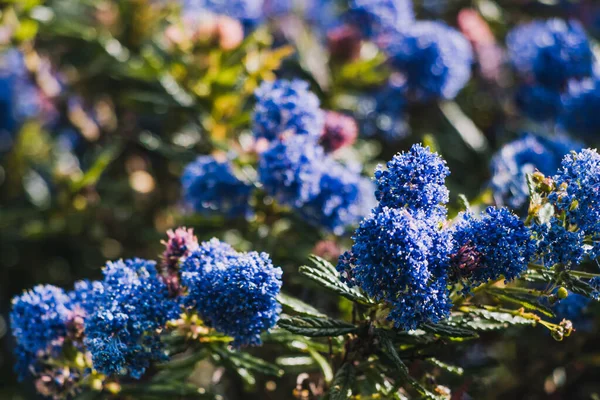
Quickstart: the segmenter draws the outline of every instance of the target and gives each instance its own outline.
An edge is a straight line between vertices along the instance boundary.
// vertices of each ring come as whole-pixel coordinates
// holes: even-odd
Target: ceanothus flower
[[[446,210],[441,206],[449,201],[449,192],[445,185],[445,179],[450,173],[445,161],[436,153],[432,153],[428,147],[423,147],[418,144],[414,144],[409,151],[397,154],[387,164],[387,170],[380,166],[375,170],[375,180],[377,187],[375,194],[382,207],[398,208],[406,208],[411,211],[422,211],[429,216],[434,215],[441,217],[445,216]]]
[[[384,87],[373,93],[361,97],[358,104],[356,113],[358,118],[361,123],[361,134],[368,136],[373,136],[380,133],[385,140],[390,141],[400,140],[408,136],[410,132],[408,121],[406,93],[406,88],[403,82],[398,82],[398,79],[392,78]]]
[[[260,334],[274,326],[278,320],[281,308],[276,298],[281,288],[282,269],[273,266],[268,254],[255,252],[243,253],[235,252],[230,246],[215,239],[200,245],[200,249],[193,253],[182,265],[182,281],[188,289],[188,293],[184,301],[187,307],[196,310],[207,325],[222,333],[234,338],[233,345],[237,347],[249,345],[257,345],[261,343]]]
[[[354,243],[350,251],[341,256],[337,268],[345,281],[364,290],[369,296],[379,301],[387,301],[392,308],[389,317],[397,327],[410,330],[425,322],[436,322],[448,315],[450,301],[445,283],[450,245],[449,238],[419,212],[414,216],[405,208],[390,208],[382,206],[376,208],[370,216],[363,220],[353,236]]]
[[[348,226],[356,224],[369,213],[371,209],[375,206],[374,187],[370,179],[362,177],[358,172],[353,171],[331,158],[327,157],[322,165],[323,171],[319,185],[319,194],[300,208],[300,214],[310,223],[316,226],[324,227],[336,234],[342,234]]]
[[[319,194],[325,156],[324,149],[314,141],[302,136],[291,136],[272,144],[270,148],[262,154],[258,167],[259,180],[267,194],[274,197],[281,204],[293,207],[299,208]]]
[[[490,280],[496,280],[504,276],[505,281],[510,281],[518,277],[527,269],[536,249],[531,232],[518,217],[505,208],[488,207],[477,219],[471,212],[464,212],[459,215],[457,222],[451,229],[453,248],[450,262],[452,277],[466,283],[466,290]]]
[[[384,40],[383,47],[389,58],[390,66],[405,76],[406,86],[409,94],[419,101],[426,101],[439,98],[448,99],[453,99],[470,79],[473,54],[471,46],[467,39],[458,31],[441,22],[433,21],[419,21],[395,34],[391,34]]]
[[[523,114],[535,121],[540,122],[554,120],[559,116],[563,109],[563,102],[562,93],[558,90],[537,84],[531,85],[526,84],[521,86],[518,90],[516,96],[516,104]]]
[[[415,17],[411,0],[350,0],[348,8],[348,17],[350,21],[360,29],[365,37],[371,38],[388,31],[402,29],[414,22]]]
[[[177,308],[174,302],[170,300],[167,287],[156,271],[155,262],[141,259],[109,262],[103,270],[104,278],[100,286],[95,288],[93,295],[95,305],[94,310],[85,320],[85,343],[92,356],[94,368],[105,375],[127,375],[138,380],[153,360],[165,360],[166,356],[157,331],[164,327],[168,320],[177,316]]]
[[[551,19],[546,21],[535,21],[517,26],[507,36],[506,41],[510,58],[517,71],[526,78],[531,78],[547,87],[560,88],[570,79],[592,75],[593,55],[589,42],[582,25],[573,20],[567,21],[556,19]]]
[[[567,93],[564,98],[564,106],[563,111],[559,119],[559,124],[567,130],[575,134],[580,134],[593,138],[600,130],[600,113],[597,111],[600,106],[600,80],[597,78],[590,78],[579,81],[574,80],[569,82]]]
[[[200,156],[194,161],[186,166],[181,178],[184,199],[195,211],[205,214],[211,214],[218,213],[231,218],[247,215],[249,211],[249,200],[253,187],[235,176],[230,161],[219,161],[211,155]]]
[[[585,236],[591,238],[592,246],[587,250],[591,258],[596,258],[600,251],[598,241],[600,237],[600,156],[596,150],[585,149],[580,152],[568,154],[563,160],[560,168],[554,178],[557,190],[549,195],[549,201],[555,205],[559,212],[564,212],[568,224],[582,231]]]
[[[529,133],[524,133],[517,139],[504,145],[493,157],[491,161],[492,176],[490,184],[497,202],[501,204],[505,204],[515,209],[520,209],[528,203],[529,191],[527,184],[527,174],[539,171],[546,175],[551,175],[557,170],[563,157],[573,150],[577,151],[583,148],[582,144],[567,137],[559,135],[552,137],[546,137]]]
[[[584,233],[581,231],[570,231],[564,227],[561,221],[554,217],[548,223],[542,224],[535,223],[530,227],[537,237],[537,248],[536,257],[544,266],[551,267],[557,263],[561,263],[566,266],[575,265],[579,265],[582,261],[585,255],[584,246]]]
[[[67,335],[67,324],[71,315],[71,299],[65,291],[52,285],[39,285],[12,299],[12,309],[10,313],[10,322],[13,335],[17,344],[15,354],[20,361],[17,365],[17,369],[20,379],[24,379],[29,373],[30,365],[35,364],[35,359],[38,353],[45,353],[52,352],[61,346],[61,340]]]
[[[259,138],[265,138],[270,141],[278,138],[283,134],[307,135],[316,138],[322,134],[324,123],[324,113],[320,108],[320,103],[318,97],[310,91],[308,83],[297,79],[291,81],[282,79],[273,81],[265,81],[256,89],[255,94],[257,100],[252,117],[253,121],[253,134]]]
[[[236,19],[249,23],[255,22],[263,17],[263,13],[262,11],[264,0],[184,0],[184,8],[187,10],[197,10],[199,9],[209,11],[213,13],[227,15]]]

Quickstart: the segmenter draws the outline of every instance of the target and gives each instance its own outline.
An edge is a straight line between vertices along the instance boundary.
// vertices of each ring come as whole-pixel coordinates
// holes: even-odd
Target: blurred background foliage
[[[523,130],[540,131],[554,128],[526,120],[514,106],[515,78],[503,60],[504,35],[518,22],[555,16],[578,18],[584,23],[591,41],[600,31],[600,9],[593,0],[415,0],[416,15],[422,19],[442,19],[452,26],[460,26],[460,12],[467,7],[479,16],[493,34],[488,45],[497,47],[498,62],[489,55],[480,59],[472,78],[455,100],[406,105],[401,123],[374,109],[378,89],[391,78],[384,54],[373,43],[362,43],[357,57],[348,58],[348,52],[337,53],[325,36],[330,26],[324,17],[274,16],[257,26],[228,26],[191,38],[186,31],[193,22],[185,18],[180,2],[163,0],[16,0],[0,2],[0,44],[4,48],[0,80],[0,333],[0,397],[10,399],[34,398],[30,388],[16,385],[7,317],[12,296],[40,282],[66,287],[81,278],[98,278],[105,260],[137,256],[155,259],[162,250],[160,242],[166,230],[181,225],[193,227],[200,240],[218,236],[240,250],[266,250],[284,270],[284,289],[322,309],[348,314],[348,304],[338,303],[301,279],[295,272],[312,251],[332,260],[349,244],[349,234],[338,238],[311,226],[290,211],[280,208],[258,192],[252,200],[256,212],[251,217],[234,219],[189,213],[182,202],[179,181],[183,167],[199,154],[238,154],[239,168],[250,176],[255,175],[250,125],[254,89],[265,79],[298,77],[307,80],[325,108],[351,113],[360,123],[361,133],[354,147],[342,150],[341,158],[362,163],[365,174],[370,176],[376,164],[422,140],[443,155],[452,172],[448,182],[455,211],[459,210],[459,193],[476,203],[495,203],[487,184],[490,178],[489,161],[493,153]],[[443,357],[457,361],[475,378],[444,376],[446,382],[455,382],[455,399],[468,391],[477,398],[589,398],[600,389],[597,378],[600,368],[600,348],[596,341],[597,324],[591,319],[584,332],[558,344],[548,335],[526,328],[512,329],[508,337],[489,332],[479,343],[443,349]],[[253,398],[287,398],[296,385],[296,377],[287,375],[276,383],[266,380],[255,381]],[[246,398],[236,381],[224,385],[232,398]],[[469,38],[475,47],[487,33],[475,30]],[[401,115],[393,110],[393,95],[389,101],[393,118]],[[269,355],[269,345],[256,351]]]

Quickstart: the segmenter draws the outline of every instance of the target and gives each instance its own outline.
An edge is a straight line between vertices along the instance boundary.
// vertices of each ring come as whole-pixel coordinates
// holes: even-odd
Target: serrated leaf
[[[333,380],[331,388],[329,392],[329,396],[330,400],[344,400],[349,398],[352,394],[352,389],[351,389],[356,373],[354,366],[350,363],[344,363],[341,367],[337,372]]]
[[[320,317],[326,317],[326,315],[321,313],[313,307],[305,303],[300,300],[286,294],[280,293],[276,298],[283,307],[283,311],[290,314],[290,310],[297,314],[305,316]]]
[[[597,291],[594,287],[590,286],[589,284],[582,280],[569,274],[568,272],[561,273],[560,279],[564,286],[569,290],[574,293],[588,297],[593,297],[592,294]]]
[[[401,359],[388,333],[382,329],[376,329],[375,334],[378,339],[378,343],[381,355],[389,360],[393,365],[401,380],[403,380],[410,384],[419,394],[425,398],[432,399],[438,398],[434,394],[430,392],[420,384],[409,374],[409,370]]]
[[[478,334],[471,330],[456,326],[449,322],[437,323],[436,324],[430,323],[423,324],[419,327],[426,332],[430,333],[447,338],[451,340],[457,340],[459,341],[477,338]]]
[[[464,372],[463,368],[453,365],[448,364],[441,361],[436,358],[428,358],[427,361],[435,366],[455,375],[461,376],[465,373]]]
[[[325,272],[331,274],[332,276],[339,277],[339,273],[334,265],[328,261],[316,255],[313,254],[309,255],[309,260],[311,260],[315,266],[320,268],[321,269]]]
[[[536,194],[536,184],[533,178],[533,174],[531,173],[527,173],[526,175],[526,179],[529,195],[532,196],[535,194]]]
[[[310,279],[327,289],[352,301],[354,301],[363,305],[373,305],[373,302],[358,292],[358,291],[351,288],[337,277],[327,272],[320,268],[306,266],[299,267],[300,274]]]
[[[498,323],[500,323],[506,327],[514,325],[534,325],[536,321],[516,315],[511,314],[502,312],[486,310],[482,309],[473,309],[469,311],[469,316],[475,316],[480,317],[480,320],[492,321]]]
[[[352,324],[337,320],[327,318],[305,317],[294,317],[290,318],[284,318],[279,320],[278,325],[279,326],[293,333],[311,337],[319,337],[338,336],[343,335],[357,331],[358,327]]]
[[[505,288],[505,289],[491,287],[484,290],[487,292],[487,293],[497,298],[497,299],[513,303],[521,306],[527,309],[536,311],[551,318],[555,316],[553,312],[548,308],[537,302],[532,296],[525,294],[511,292]]]

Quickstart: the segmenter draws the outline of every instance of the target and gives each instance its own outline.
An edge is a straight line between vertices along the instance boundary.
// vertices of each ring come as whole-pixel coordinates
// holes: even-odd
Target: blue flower
[[[518,26],[508,33],[506,40],[510,58],[518,72],[526,78],[532,78],[543,85],[554,88],[560,88],[571,78],[588,76],[592,74],[593,56],[589,42],[581,25],[575,21],[565,21],[558,19],[551,19],[546,21],[535,21]]]
[[[371,38],[390,30],[396,30],[401,29],[414,22],[415,17],[411,0],[350,0],[348,8],[348,17],[351,22],[361,29],[365,37]]]
[[[251,23],[255,22],[263,17],[263,13],[262,11],[264,0],[184,0],[184,8],[188,10],[195,10],[200,9],[209,11],[214,13],[227,15],[247,23]]]
[[[417,213],[415,218],[405,209],[378,207],[371,216],[363,220],[353,236],[354,243],[350,252],[341,256],[337,267],[345,281],[354,286],[358,286],[371,297],[379,301],[387,301],[392,307],[389,317],[397,327],[404,329],[413,329],[423,322],[436,322],[448,315],[450,302],[445,282],[446,278],[448,256],[450,249],[449,237],[424,218],[423,213]]]
[[[588,250],[590,258],[596,258],[600,251],[599,241],[600,236],[600,156],[595,150],[585,149],[580,152],[567,155],[562,162],[561,167],[554,178],[555,183],[558,190],[550,194],[549,199],[556,207],[558,211],[566,214],[566,220],[568,224],[582,231],[585,236],[591,238],[592,246]]]
[[[505,204],[515,209],[520,209],[528,203],[529,191],[527,184],[527,175],[537,170],[546,175],[551,175],[557,170],[563,157],[571,150],[580,150],[584,145],[565,136],[545,137],[529,133],[525,133],[515,140],[504,145],[499,152],[494,155],[491,161],[492,177],[490,183],[495,195],[497,203]]]
[[[377,187],[375,194],[381,206],[395,208],[406,208],[412,211],[420,210],[430,216],[435,215],[439,217],[444,217],[446,213],[445,208],[441,206],[447,203],[449,199],[449,192],[445,185],[445,179],[450,173],[444,160],[436,153],[432,153],[428,147],[423,147],[418,144],[414,144],[409,151],[395,155],[387,164],[386,171],[380,165],[375,172],[375,179]]]
[[[95,304],[94,311],[85,320],[85,343],[92,356],[94,368],[105,375],[128,375],[138,380],[152,361],[167,359],[164,351],[157,330],[165,326],[166,322],[177,315],[175,303],[168,298],[168,290],[156,271],[155,262],[139,259],[124,260],[107,263],[103,271],[104,277],[101,286],[95,288],[93,295]]]
[[[183,281],[189,291],[184,301],[186,305],[196,310],[207,325],[222,333],[234,337],[233,346],[257,345],[261,343],[260,334],[276,325],[281,309],[276,298],[281,288],[282,269],[273,266],[268,254],[255,252],[237,253],[228,245],[215,239],[207,243],[202,243],[199,251],[193,253],[183,265],[184,276]]]
[[[563,319],[570,320],[573,324],[574,328],[578,330],[591,331],[593,323],[592,318],[585,315],[586,312],[592,300],[585,296],[570,292],[566,298],[560,300],[552,306],[552,308],[556,315],[558,322]]]
[[[331,158],[327,158],[322,166],[324,171],[319,184],[319,194],[307,203],[299,210],[301,215],[310,223],[316,226],[321,226],[337,234],[342,234],[347,227],[358,223],[362,218],[366,216],[375,205],[374,186],[370,180],[340,164]]]
[[[561,221],[553,217],[550,222],[543,224],[534,223],[531,227],[532,231],[536,233],[537,239],[537,250],[536,257],[544,266],[551,267],[559,262],[566,266],[575,265],[579,265],[582,261],[585,255],[584,246],[584,233],[581,231],[570,231],[566,229]]]
[[[231,218],[242,216],[249,214],[249,198],[253,189],[251,185],[241,180],[234,175],[232,165],[228,161],[219,162],[212,156],[199,156],[195,161],[187,165],[182,175],[181,180],[185,202],[192,206],[195,211],[204,214],[211,214],[218,213]]]
[[[12,332],[17,344],[15,353],[20,361],[17,365],[17,371],[22,380],[29,374],[29,365],[35,364],[35,358],[38,353],[47,353],[61,347],[61,340],[67,335],[67,323],[71,315],[71,300],[67,293],[60,288],[50,285],[39,285],[12,299],[12,309],[10,315],[10,320]]]
[[[406,87],[403,83],[401,84],[392,79],[387,85],[372,94],[362,96],[359,101],[356,113],[361,123],[361,134],[368,136],[373,136],[380,133],[386,141],[394,141],[402,139],[408,136],[410,132],[408,124],[408,116],[406,112],[407,102],[405,96]]]
[[[320,107],[320,103],[317,96],[310,92],[308,83],[301,80],[277,80],[273,81],[264,81],[255,92],[257,100],[253,114],[253,132],[256,137],[265,138],[271,141],[285,134],[307,135],[316,138],[321,136],[324,125],[324,114]]]
[[[597,112],[600,106],[600,82],[598,78],[589,78],[578,81],[571,81],[568,86],[568,93],[565,95],[563,112],[559,119],[560,125],[572,133],[584,135],[588,136],[592,138],[597,134],[600,129],[600,113]]]
[[[532,233],[518,217],[505,208],[488,207],[485,212],[481,213],[480,218],[476,218],[471,212],[465,212],[460,214],[457,222],[451,229],[453,248],[450,262],[452,270],[453,277],[463,281],[468,289],[491,280],[496,280],[502,277],[507,281],[517,278],[528,268],[528,264],[535,252],[535,244],[531,237]]]
[[[281,204],[298,208],[314,198],[319,194],[325,156],[324,149],[314,141],[298,136],[293,136],[281,141],[276,141],[262,156],[259,162],[258,171],[259,179],[268,195],[272,196]]]
[[[423,21],[415,23],[395,34],[390,35],[383,44],[392,67],[404,75],[408,91],[417,101],[426,101],[438,98],[453,99],[469,80],[471,75],[471,65],[473,61],[473,53],[469,42],[461,33],[441,22],[431,21]]]
[[[41,108],[39,92],[33,81],[29,77],[22,53],[15,49],[11,49],[0,54],[0,153],[8,150],[12,147],[13,137],[19,126],[25,119],[34,117],[39,113]]]
[[[535,121],[542,122],[550,120],[554,120],[559,116],[563,109],[563,101],[561,91],[541,85],[522,85],[517,92],[516,99],[516,103],[523,114]]]

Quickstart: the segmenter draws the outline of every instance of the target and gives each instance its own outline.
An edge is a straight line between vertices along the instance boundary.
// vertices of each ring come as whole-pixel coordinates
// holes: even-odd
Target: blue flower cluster
[[[419,145],[414,145],[409,152],[397,155],[389,162],[387,172],[380,169],[376,172],[377,189],[376,194],[379,204],[368,217],[363,220],[353,236],[354,244],[349,252],[341,256],[337,268],[348,283],[359,286],[370,296],[380,301],[387,301],[391,307],[389,317],[398,328],[412,329],[427,321],[436,322],[447,316],[451,305],[447,290],[447,273],[451,242],[446,230],[439,229],[446,211],[437,208],[448,201],[448,192],[443,183],[448,172],[442,158]]]
[[[408,92],[410,96],[419,101],[426,101],[438,98],[453,99],[470,79],[473,56],[471,45],[461,33],[441,22],[433,21],[418,21],[404,29],[391,35],[384,40],[384,49],[388,56],[390,65],[404,75]]]
[[[471,212],[464,212],[459,215],[458,221],[452,228],[452,237],[453,247],[451,259],[452,274],[464,282],[467,290],[474,286],[504,277],[507,282],[518,277],[527,269],[536,249],[531,232],[518,217],[505,208],[488,207],[478,219]]]
[[[562,225],[562,221],[554,217],[549,222],[544,224],[536,223],[532,224],[531,229],[535,234],[537,241],[537,248],[536,257],[541,264],[550,267],[561,262],[564,266],[579,265],[582,261],[585,255],[584,246],[584,235],[583,231],[570,231]]]
[[[395,157],[387,163],[387,169],[383,169],[380,165],[375,172],[377,187],[375,194],[380,206],[395,208],[406,208],[413,212],[419,210],[426,213],[428,217],[433,216],[444,218],[447,210],[442,206],[449,201],[449,192],[445,185],[445,179],[450,173],[445,161],[427,148],[415,144],[408,152]]]
[[[234,175],[233,168],[229,161],[219,161],[212,156],[200,156],[194,161],[186,166],[181,178],[184,201],[188,204],[197,212],[204,214],[213,214],[217,212],[231,218],[248,215],[250,211],[249,200],[253,187]]]
[[[268,254],[255,252],[243,253],[236,252],[227,244],[212,238],[212,241],[202,243],[199,248],[188,257],[182,265],[182,283],[189,290],[184,300],[186,306],[197,311],[207,325],[234,338],[233,346],[257,345],[261,343],[260,334],[274,326],[278,319],[281,308],[276,298],[281,288],[282,269],[273,266]]]
[[[182,228],[170,233],[165,252],[170,274],[177,274],[184,290],[173,292],[169,290],[169,274],[160,275],[153,260],[135,259],[108,262],[103,271],[104,278],[100,281],[79,281],[70,293],[50,285],[38,286],[13,299],[11,326],[16,342],[17,369],[22,379],[33,375],[49,394],[53,390],[62,393],[77,389],[77,382],[95,370],[110,377],[123,376],[139,379],[152,362],[165,360],[168,356],[159,335],[167,326],[167,321],[179,319],[181,312],[197,312],[206,325],[234,338],[234,346],[260,344],[260,334],[274,326],[281,310],[277,299],[281,286],[282,269],[274,267],[267,253],[237,253],[231,246],[216,239],[199,244],[191,230]],[[48,377],[63,374],[73,365],[73,351],[91,360],[91,364],[75,368],[63,379],[64,385],[48,387]]]
[[[93,291],[94,310],[85,320],[85,344],[91,353],[95,369],[107,375],[128,375],[134,378],[140,378],[152,361],[167,359],[159,338],[158,332],[169,319],[177,316],[177,309],[175,303],[169,299],[167,287],[156,271],[155,262],[141,259],[134,259],[123,261],[109,262],[103,271],[104,279],[101,286]]]
[[[552,19],[545,21],[535,21],[518,26],[508,33],[506,40],[510,59],[515,68],[526,82],[518,91],[516,101],[518,106],[526,116],[536,121],[554,120],[562,114],[565,101],[563,93],[569,80],[590,76],[592,72],[594,59],[590,44],[582,26],[577,21],[566,21],[558,19]]]
[[[41,107],[39,93],[37,88],[28,75],[24,60],[22,53],[15,49],[11,49],[0,54],[0,153],[9,150],[12,145],[13,140],[12,138],[20,123],[26,119],[34,116],[39,113]]]
[[[347,226],[358,223],[368,212],[372,205],[372,187],[370,181],[332,159],[314,140],[301,136],[293,136],[276,142],[262,155],[258,169],[259,179],[267,194],[274,197],[279,203],[296,209],[312,224],[323,227],[337,234],[342,233]]]
[[[248,23],[252,23],[262,18],[263,14],[263,6],[264,0],[229,0],[225,1],[221,0],[184,0],[183,3],[185,8],[189,10],[206,10],[214,13],[227,15],[244,22]]]
[[[255,92],[257,100],[253,115],[253,132],[256,137],[265,138],[271,141],[285,134],[306,135],[317,138],[322,134],[324,123],[324,114],[320,107],[320,103],[318,97],[310,91],[308,83],[301,80],[276,80],[274,81],[264,81]]]
[[[490,182],[497,204],[505,204],[515,209],[521,209],[528,203],[529,191],[527,184],[527,175],[537,170],[547,175],[554,173],[558,168],[564,156],[571,150],[580,151],[584,145],[565,136],[544,137],[536,134],[524,133],[517,139],[503,146],[499,152],[492,157],[491,164],[492,177]]]
[[[600,77],[596,77],[584,79],[580,81],[570,81],[564,100],[564,106],[563,111],[559,119],[559,125],[571,132],[592,138],[597,134],[600,129],[600,116],[597,111],[600,106]]]
[[[370,137],[380,133],[385,140],[390,141],[396,141],[404,138],[409,135],[408,116],[406,112],[407,102],[405,95],[406,89],[402,78],[401,83],[391,79],[385,86],[374,92],[363,96],[359,101],[356,112],[357,118],[361,124],[361,134]]]
[[[348,18],[352,24],[356,25],[362,32],[365,37],[372,38],[389,31],[395,31],[403,28],[413,22],[415,17],[411,0],[350,0],[348,7]]]
[[[518,72],[526,78],[535,80],[545,86],[560,89],[569,79],[589,76],[592,72],[593,56],[589,41],[582,26],[577,21],[566,21],[558,19],[552,19],[545,21],[535,21],[515,27],[508,35],[506,40],[510,58]]]
[[[596,258],[600,253],[600,190],[600,156],[595,150],[585,149],[578,153],[573,152],[564,158],[560,169],[553,178],[557,189],[548,196],[549,201],[554,205],[558,213],[563,215],[564,227],[570,231],[576,230],[584,235],[585,239],[589,239],[589,245],[585,249],[590,258]],[[568,253],[578,255],[580,251],[575,247]],[[557,254],[565,249],[555,248],[552,253]],[[579,241],[571,240],[574,246],[582,245]],[[561,242],[559,247],[564,247],[567,243]],[[577,262],[581,259],[577,257],[571,262]]]
[[[378,168],[375,174],[377,187],[376,196],[379,203],[368,217],[363,220],[353,236],[354,243],[351,249],[340,257],[337,268],[343,280],[354,286],[358,286],[375,300],[387,302],[391,309],[388,317],[400,329],[414,329],[423,323],[439,321],[448,316],[451,305],[447,286],[454,282],[463,283],[465,294],[476,285],[503,277],[510,281],[525,271],[536,250],[532,233],[518,217],[505,208],[497,209],[490,206],[478,219],[470,212],[461,213],[452,228],[446,228],[448,193],[444,180],[450,173],[443,159],[420,145],[415,145],[407,152],[396,155],[387,165],[387,169]]]

